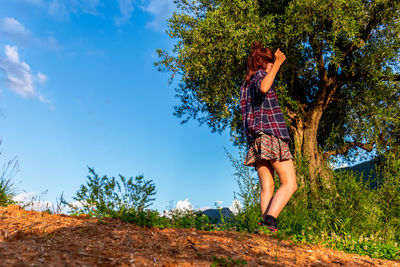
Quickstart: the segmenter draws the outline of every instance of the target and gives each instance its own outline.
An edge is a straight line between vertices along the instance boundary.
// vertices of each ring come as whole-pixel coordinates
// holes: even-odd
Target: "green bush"
[[[362,255],[388,259],[400,259],[400,251],[398,245],[400,241],[400,192],[400,158],[387,154],[378,170],[380,176],[377,188],[370,188],[371,174],[364,180],[361,174],[349,170],[332,173],[334,189],[321,191],[318,196],[311,195],[306,161],[300,157],[296,158],[295,164],[298,181],[305,181],[299,185],[297,190],[279,215],[279,237],[292,239],[297,242],[320,243],[328,247]],[[250,168],[243,165],[244,153],[240,152],[241,159],[235,159],[228,153],[229,158],[236,171],[234,174],[239,186],[240,194],[240,200],[244,203],[243,207],[235,217],[236,228],[253,233],[257,220],[262,217],[259,205],[259,189],[256,185],[258,178],[254,168]],[[280,183],[279,177],[275,177],[275,183],[278,187]]]
[[[391,240],[393,242],[400,242],[400,190],[400,159],[396,153],[388,153],[384,155],[382,163],[377,166],[378,172],[382,181],[381,185],[378,190],[378,195],[377,202],[382,212],[382,222],[381,229],[385,235],[385,239]]]
[[[80,189],[76,193],[73,199],[81,203],[82,207],[77,206],[64,202],[72,209],[71,214],[74,215],[86,214],[90,216],[119,218],[126,216],[127,212],[133,214],[131,215],[140,214],[150,205],[154,199],[150,197],[155,195],[155,186],[151,180],[146,181],[142,175],[127,179],[121,175],[119,176],[123,186],[123,190],[121,190],[121,184],[113,177],[109,178],[106,176],[101,177],[97,174],[95,172],[93,168],[88,167],[90,174],[86,177],[88,178],[87,185],[81,185]]]

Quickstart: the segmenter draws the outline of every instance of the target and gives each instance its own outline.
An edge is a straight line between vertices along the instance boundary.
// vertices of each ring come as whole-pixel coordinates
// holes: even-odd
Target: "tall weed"
[[[17,202],[13,200],[13,196],[14,197],[16,193],[16,189],[14,184],[12,181],[13,177],[18,173],[19,169],[19,162],[15,156],[13,159],[6,161],[3,165],[0,170],[0,206],[7,206],[11,204],[16,204]],[[0,139],[0,147],[2,143],[2,139]],[[2,155],[2,151],[0,151],[0,156]]]

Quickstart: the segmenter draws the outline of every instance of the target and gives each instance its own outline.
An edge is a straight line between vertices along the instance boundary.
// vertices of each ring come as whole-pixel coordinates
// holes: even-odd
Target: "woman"
[[[252,51],[248,59],[247,70],[245,79],[240,89],[240,102],[244,129],[248,144],[248,151],[243,165],[252,166],[257,170],[260,183],[260,199],[261,213],[263,217],[259,224],[267,227],[274,232],[278,231],[277,217],[289,200],[297,188],[295,171],[293,162],[293,158],[288,145],[291,140],[287,129],[285,120],[278,102],[273,82],[280,67],[286,58],[284,54],[278,49],[274,54],[260,43],[255,42],[252,47]],[[280,178],[281,185],[274,196],[274,169]]]

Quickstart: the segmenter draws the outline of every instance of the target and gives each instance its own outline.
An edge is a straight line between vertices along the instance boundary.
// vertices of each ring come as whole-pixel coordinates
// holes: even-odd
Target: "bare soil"
[[[231,264],[226,266],[235,266],[229,258],[236,260],[244,260],[247,266],[400,266],[400,262],[370,258],[318,246],[302,244],[296,245],[287,240],[280,240],[274,236],[266,234],[252,234],[229,231],[203,231],[192,229],[160,229],[152,227],[142,227],[114,219],[102,219],[107,223],[99,223],[98,219],[85,216],[52,215],[44,212],[28,211],[17,205],[11,205],[7,207],[0,207],[0,266],[178,266],[210,266],[214,261],[213,256],[221,257]]]

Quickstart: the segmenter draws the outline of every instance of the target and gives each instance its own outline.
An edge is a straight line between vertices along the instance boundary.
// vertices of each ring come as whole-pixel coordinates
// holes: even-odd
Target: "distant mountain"
[[[371,181],[370,189],[371,188],[376,188],[377,184],[377,175],[375,167],[375,159],[371,159],[373,160],[366,161],[355,165],[350,167],[344,167],[335,169],[336,172],[347,171],[353,171],[353,172],[363,176],[363,181],[365,182],[369,180]]]
[[[211,223],[220,224],[221,222],[221,217],[218,209],[208,209],[201,211],[201,213],[207,215],[210,220]],[[221,212],[223,217],[226,218],[232,218],[234,215],[232,211],[229,208],[225,207],[221,209]]]

